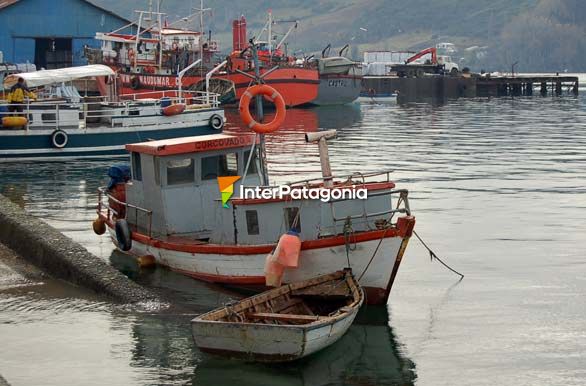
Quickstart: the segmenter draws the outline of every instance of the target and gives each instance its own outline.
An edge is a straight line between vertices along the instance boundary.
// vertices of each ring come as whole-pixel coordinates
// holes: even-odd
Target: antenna
[[[204,30],[204,24],[203,17],[205,12],[210,11],[213,9],[211,8],[204,8],[204,5],[203,0],[200,0],[200,6],[199,8],[195,8],[194,11],[198,12],[200,17],[200,35],[199,40],[201,65],[203,68],[203,39],[205,31]]]

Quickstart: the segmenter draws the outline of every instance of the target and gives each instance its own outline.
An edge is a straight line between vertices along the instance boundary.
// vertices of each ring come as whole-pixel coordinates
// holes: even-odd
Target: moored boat
[[[348,58],[341,56],[344,49],[341,49],[340,56],[321,58],[317,60],[317,66],[319,73],[320,83],[317,98],[310,103],[316,105],[327,105],[344,104],[354,102],[359,96],[362,86],[362,77],[361,70],[358,64]]]
[[[231,104],[229,84],[233,84],[236,98],[241,98],[255,76],[256,66],[265,84],[269,84],[281,94],[287,106],[345,104],[353,101],[359,96],[361,75],[357,64],[344,57],[319,59],[319,65],[287,55],[284,42],[293,30],[297,28],[297,21],[283,34],[283,38],[277,41],[274,29],[277,23],[270,12],[260,35],[266,34],[266,39],[256,35],[252,43],[259,55],[255,58],[251,51],[246,20],[243,16],[233,22],[233,51],[223,59],[216,59],[220,47],[210,34],[206,35],[203,28],[203,17],[200,13],[200,31],[174,27],[175,22],[168,25],[161,22],[165,14],[149,11],[137,11],[139,15],[137,25],[149,27],[137,30],[136,34],[124,34],[117,31],[96,34],[96,38],[103,43],[100,49],[87,48],[85,53],[91,63],[101,63],[110,66],[120,74],[122,95],[149,91],[154,93],[175,88],[203,90],[214,79],[222,79],[229,83],[221,84],[221,90],[229,92],[220,101]],[[189,21],[195,14],[182,19]]]
[[[9,75],[4,80],[4,88],[9,89],[21,77],[24,81],[24,87],[37,91],[38,99],[29,99],[18,105],[11,103],[0,104],[0,115],[2,119],[0,130],[0,161],[33,160],[53,160],[126,155],[124,145],[137,139],[163,139],[184,136],[216,133],[221,131],[225,120],[223,110],[219,108],[217,94],[204,92],[190,92],[178,90],[167,90],[161,97],[146,93],[140,93],[118,97],[116,93],[116,73],[105,65],[90,65],[53,70],[47,70]],[[88,97],[79,93],[73,82],[78,80],[95,82],[103,91],[104,97]]]
[[[127,145],[132,161],[132,180],[122,185],[123,197],[102,187],[98,202],[97,221],[107,226],[114,241],[120,249],[137,256],[151,256],[160,264],[197,279],[241,287],[263,288],[266,284],[265,260],[283,233],[290,229],[298,233],[301,240],[297,267],[283,270],[282,282],[296,282],[347,267],[360,274],[360,283],[367,294],[367,302],[371,304],[386,303],[415,223],[410,211],[407,189],[396,189],[387,171],[372,173],[356,173],[344,176],[324,175],[323,179],[310,179],[279,186],[270,185],[256,135],[215,135],[146,142]],[[332,132],[306,133],[307,140],[318,141],[322,150],[327,137],[333,137]],[[278,191],[282,188],[289,191],[278,196],[248,196],[243,190]],[[322,192],[323,197],[300,196],[296,194],[310,188]],[[228,177],[230,184],[224,186],[217,177]],[[123,207],[123,212],[113,207],[112,202]],[[227,203],[225,194],[236,195]],[[326,152],[320,155],[321,160],[329,159]],[[360,198],[356,191],[363,191]]]
[[[243,300],[235,304],[222,307],[194,318],[191,323],[194,340],[199,349],[205,352],[256,361],[271,362],[282,362],[295,360],[307,356],[331,345],[343,336],[351,325],[364,301],[364,294],[349,270],[344,270],[279,287]]]

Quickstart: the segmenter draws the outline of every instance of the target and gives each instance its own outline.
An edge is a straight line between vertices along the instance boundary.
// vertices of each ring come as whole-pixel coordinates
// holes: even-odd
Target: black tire
[[[452,68],[450,71],[450,75],[453,76],[458,76],[459,72],[457,68],[453,67],[455,68]]]
[[[221,116],[217,114],[213,114],[210,118],[209,120],[209,124],[213,129],[217,130],[221,130],[224,126],[224,120]]]
[[[51,135],[51,141],[53,146],[60,149],[66,147],[66,146],[68,142],[68,136],[66,132],[62,130],[59,129],[54,131]]]
[[[132,233],[129,226],[128,222],[124,219],[118,219],[115,224],[115,230],[117,243],[120,250],[125,251],[129,251],[132,247],[132,239],[131,237]]]

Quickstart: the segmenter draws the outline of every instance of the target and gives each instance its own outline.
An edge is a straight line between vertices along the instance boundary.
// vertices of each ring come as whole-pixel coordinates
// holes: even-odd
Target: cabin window
[[[284,208],[285,222],[286,227],[287,225],[287,230],[293,229],[294,230],[299,233],[300,233],[301,229],[301,221],[299,213],[299,208],[297,207],[290,207],[288,208]],[[295,224],[295,219],[299,216],[299,217]]]
[[[173,185],[189,183],[194,182],[194,160],[190,158],[186,159],[174,160],[167,161],[167,185]]]
[[[247,210],[246,213],[246,217],[247,229],[248,235],[259,235],[259,231],[258,214],[256,210]]]
[[[46,123],[55,123],[57,119],[56,117],[56,113],[42,113],[41,116],[42,121]]]
[[[229,153],[229,154],[206,157],[202,158],[201,165],[201,172],[202,180],[208,180],[215,179],[219,176],[234,176],[238,175],[237,162],[237,158],[236,153]]]
[[[132,155],[132,175],[134,180],[138,181],[142,181],[141,159],[140,153],[137,153],[133,152]]]
[[[257,155],[256,151],[255,151],[249,165],[248,174],[253,174],[257,173],[257,164],[256,166],[257,159]],[[251,152],[249,151],[245,151],[244,153],[243,166],[243,170],[245,170]]]

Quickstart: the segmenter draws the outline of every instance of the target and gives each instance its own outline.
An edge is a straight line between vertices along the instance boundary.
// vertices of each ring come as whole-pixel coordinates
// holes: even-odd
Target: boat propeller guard
[[[246,90],[240,100],[239,107],[240,116],[246,126],[257,133],[262,134],[270,133],[276,131],[284,121],[286,112],[284,99],[275,89],[265,84],[258,85],[254,85]],[[250,112],[249,103],[256,95],[262,95],[275,104],[276,114],[273,120],[267,123],[260,123],[254,120]]]

